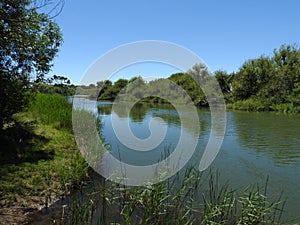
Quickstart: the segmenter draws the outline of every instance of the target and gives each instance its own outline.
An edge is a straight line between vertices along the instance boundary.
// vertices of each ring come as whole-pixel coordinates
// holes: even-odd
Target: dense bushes
[[[231,108],[247,110],[258,110],[256,111],[266,110],[288,112],[300,112],[300,49],[295,45],[282,45],[279,50],[275,49],[271,57],[267,57],[263,56],[257,59],[250,60],[244,63],[237,73],[233,75],[232,86],[232,100],[234,103],[229,105]]]
[[[262,99],[256,100],[258,99],[249,98],[249,99],[237,101],[236,102],[227,104],[227,108],[232,109],[240,110],[253,111],[275,111],[287,113],[299,113],[300,111],[300,107],[295,106],[293,103],[274,104],[270,101],[266,99]]]

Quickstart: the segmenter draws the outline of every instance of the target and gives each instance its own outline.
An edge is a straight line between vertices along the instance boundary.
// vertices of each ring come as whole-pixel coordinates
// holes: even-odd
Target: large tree
[[[28,103],[28,90],[30,87],[30,80],[35,79],[41,80],[46,73],[48,73],[52,65],[51,62],[57,53],[62,41],[62,36],[58,26],[51,18],[49,14],[40,12],[42,5],[37,6],[37,1],[29,0],[1,0],[0,3],[0,130],[5,122],[9,122],[12,118],[13,114],[23,109]],[[42,1],[41,4],[47,4],[47,1]]]

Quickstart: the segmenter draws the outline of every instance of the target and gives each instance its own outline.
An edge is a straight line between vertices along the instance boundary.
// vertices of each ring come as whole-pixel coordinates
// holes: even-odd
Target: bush
[[[240,110],[253,111],[275,111],[287,113],[299,113],[300,111],[300,107],[292,103],[287,103],[277,104],[271,103],[271,100],[267,99],[255,99],[249,98],[251,99],[237,101],[231,104],[227,104],[227,108],[232,109]]]
[[[232,104],[229,104],[228,107],[229,108],[240,110],[255,111],[269,111],[270,109],[269,105],[267,101],[266,102],[258,100],[252,99],[250,97],[250,99],[239,101],[236,102]]]
[[[295,106],[291,103],[283,103],[285,104],[272,105],[271,108],[272,110],[286,113],[296,113],[300,112],[300,107]]]

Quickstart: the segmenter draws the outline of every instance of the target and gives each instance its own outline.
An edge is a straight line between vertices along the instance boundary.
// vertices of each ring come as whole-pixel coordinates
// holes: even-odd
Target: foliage
[[[299,111],[300,101],[300,49],[295,45],[282,45],[279,50],[275,49],[272,57],[265,57],[263,56],[257,59],[250,60],[245,63],[244,64],[235,75],[232,84],[233,89],[232,93],[234,101],[234,108],[243,108],[253,110],[270,110],[295,112]],[[251,103],[248,107],[246,105],[251,102],[255,101],[255,108]],[[283,106],[287,110],[282,110]],[[239,101],[246,101],[243,103]]]
[[[229,189],[228,185],[218,185],[219,174],[211,172],[206,176],[190,168],[185,171],[184,173],[166,181],[155,184],[150,184],[143,187],[128,187],[104,180],[101,177],[99,182],[95,184],[89,194],[80,199],[80,203],[83,207],[78,207],[78,199],[75,199],[74,203],[69,205],[62,216],[56,221],[59,224],[152,224],[199,224],[203,225],[210,224],[223,225],[238,224],[279,224],[284,203],[280,201],[281,195],[276,199],[272,200],[266,196],[266,185],[262,190],[259,186],[247,188],[241,191]]]
[[[300,107],[298,107],[291,103],[274,104],[270,99],[260,99],[248,98],[250,99],[236,101],[236,102],[228,104],[227,107],[231,109],[239,110],[254,111],[276,111],[286,113],[299,113],[300,111]]]
[[[55,75],[43,81],[38,82],[34,82],[32,85],[32,88],[34,92],[42,93],[47,94],[58,94],[64,96],[71,96],[75,94],[75,89],[76,89],[75,85],[71,84],[70,80],[67,77]]]
[[[237,72],[229,74],[225,71],[219,70],[215,71],[213,75],[210,74],[206,66],[202,64],[197,64],[185,73],[176,73],[171,75],[166,79],[159,79],[146,82],[140,77],[135,77],[129,80],[120,79],[113,84],[111,81],[101,81],[97,82],[97,86],[81,86],[77,88],[79,94],[85,94],[94,98],[98,95],[98,100],[107,100],[114,101],[117,96],[124,101],[136,101],[139,99],[152,103],[170,103],[167,99],[171,99],[180,104],[188,104],[192,101],[196,106],[205,107],[210,106],[206,98],[217,99],[222,96],[227,103],[228,108],[253,111],[279,111],[283,112],[296,113],[300,111],[300,49],[295,45],[282,45],[279,50],[275,49],[272,56],[268,57],[264,56],[246,61]],[[213,80],[212,75],[217,80],[223,94],[219,93],[218,88]],[[180,88],[184,90],[186,94],[180,93]],[[157,96],[163,96],[166,98],[161,98]],[[172,82],[166,82],[167,79]]]
[[[167,79],[169,79],[174,82],[178,85],[182,87],[188,94],[192,100],[196,105],[205,105],[207,104],[205,95],[199,86],[193,78],[187,73],[178,73],[172,75]]]
[[[230,85],[233,75],[228,75],[226,72],[226,71],[219,70],[214,72],[214,75],[218,82],[223,93],[224,94],[230,93],[231,92],[231,88]]]
[[[206,66],[202,64],[198,64],[186,73],[179,73],[171,75],[168,79],[158,79],[146,82],[140,77],[134,77],[130,80],[120,79],[113,84],[109,81],[101,81],[97,82],[97,86],[100,90],[98,100],[115,100],[117,96],[123,100],[130,101],[136,101],[139,99],[143,99],[151,102],[156,103],[166,103],[171,99],[178,103],[185,104],[189,104],[190,101],[199,106],[209,106],[204,93],[197,82],[203,83],[208,81],[210,76]],[[80,86],[78,94],[87,93],[89,92],[82,89],[89,89],[90,92],[94,91],[92,86]],[[184,92],[180,91],[180,87]],[[159,96],[165,96],[160,98]]]
[[[22,0],[18,1],[12,0],[2,0],[0,6],[0,66],[0,79],[1,83],[0,94],[1,98],[0,103],[0,128],[2,128],[4,123],[11,121],[13,114],[22,110],[28,103],[28,93],[30,77],[34,72],[39,80],[50,70],[51,62],[55,56],[62,41],[60,30],[56,23],[51,20],[49,16],[43,13],[39,13],[36,7],[33,7],[33,1],[27,0]]]
[[[78,188],[82,188],[86,183],[88,178],[88,166],[78,150],[75,140],[71,131],[71,120],[72,106],[65,99],[58,95],[53,96],[42,94],[37,94],[37,98],[31,102],[30,106],[26,112],[22,112],[14,115],[16,123],[10,125],[3,131],[4,135],[0,136],[1,151],[0,152],[0,206],[1,222],[12,224],[9,218],[13,215],[14,221],[22,225],[27,216],[28,212],[35,212],[56,202],[59,197],[69,195],[71,190]]]
[[[9,122],[13,120],[12,115],[21,110],[28,105],[31,95],[29,91],[29,83],[26,77],[18,77],[18,74],[14,74],[6,72],[1,71],[0,78],[0,132],[4,124]]]
[[[29,106],[29,111],[32,115],[33,117],[37,118],[44,124],[51,125],[55,127],[56,128],[61,128],[71,130],[72,128],[72,106],[67,100],[67,99],[62,97],[58,95],[38,94],[37,94],[34,101],[31,102]]]
[[[100,99],[103,100],[114,100],[117,96],[120,91],[128,84],[128,80],[124,79],[118,79],[112,86],[112,83],[107,81],[104,83],[100,93]]]
[[[33,88],[34,92],[46,94],[56,94],[64,96],[71,96],[75,94],[76,86],[74,85],[68,85],[64,84],[60,85],[52,84],[48,84],[41,82],[37,83],[35,83],[33,84]]]

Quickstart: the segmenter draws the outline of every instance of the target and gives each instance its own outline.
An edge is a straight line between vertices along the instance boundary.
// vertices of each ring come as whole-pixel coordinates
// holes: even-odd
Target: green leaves
[[[0,9],[0,76],[1,84],[0,97],[5,99],[0,99],[0,127],[4,123],[10,121],[12,114],[18,112],[27,105],[27,97],[26,92],[29,88],[29,81],[33,73],[38,77],[42,77],[50,70],[52,61],[58,51],[58,49],[62,42],[62,35],[58,26],[55,22],[51,21],[48,15],[39,12],[32,6],[33,2],[26,0],[3,0]]]
[[[295,45],[282,45],[279,50],[274,50],[273,56],[267,57],[262,56],[260,58],[247,61],[239,70],[234,77],[232,84],[233,89],[232,93],[234,101],[253,99],[263,102],[268,101],[268,104],[273,104],[277,105],[281,104],[290,103],[296,107],[297,102],[296,100],[300,98],[299,86],[300,82],[300,49]]]

